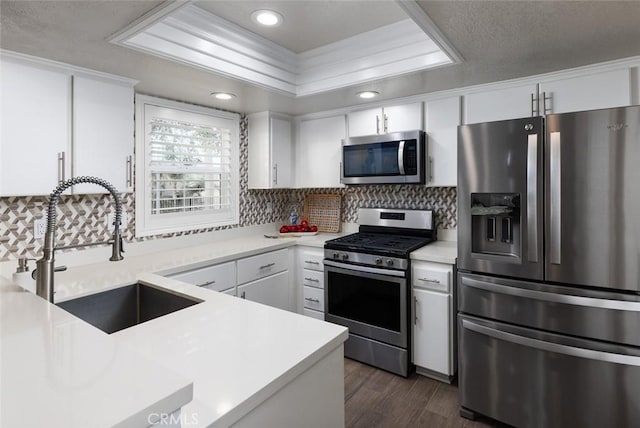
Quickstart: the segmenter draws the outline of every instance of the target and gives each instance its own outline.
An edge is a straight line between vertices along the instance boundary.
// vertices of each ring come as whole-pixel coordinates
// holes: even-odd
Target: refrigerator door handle
[[[561,264],[561,137],[560,132],[551,132],[550,135],[550,262],[553,264]]]
[[[598,298],[554,293],[547,292],[508,286],[509,285],[491,283],[462,276],[461,281],[462,285],[494,293],[507,295],[541,301],[593,308],[635,312],[640,312],[640,302]]]
[[[570,346],[522,336],[477,324],[469,320],[462,319],[462,327],[480,334],[527,347],[549,352],[557,353],[580,358],[606,362],[636,366],[640,366],[640,357],[636,356],[607,352]]]
[[[527,248],[528,260],[533,263],[538,263],[538,221],[537,196],[538,174],[538,134],[528,134],[527,151]]]

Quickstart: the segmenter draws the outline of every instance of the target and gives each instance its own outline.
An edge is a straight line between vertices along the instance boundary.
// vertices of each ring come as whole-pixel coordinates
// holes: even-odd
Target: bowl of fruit
[[[279,229],[280,236],[288,236],[292,237],[307,236],[316,235],[318,232],[318,227],[314,225],[309,225],[306,220],[302,220],[300,224],[294,225],[284,225]]]

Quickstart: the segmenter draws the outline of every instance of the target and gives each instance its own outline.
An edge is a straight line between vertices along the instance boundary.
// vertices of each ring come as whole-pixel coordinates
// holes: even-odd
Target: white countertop
[[[123,345],[111,337],[37,296],[0,279],[0,394],[1,398],[0,427],[76,427],[80,428],[113,426],[126,427],[149,426],[148,414],[171,413],[192,400],[193,392],[190,378],[178,374],[150,358]]]
[[[39,407],[29,395],[36,388],[38,400],[56,402],[67,400],[70,404],[54,414],[83,422],[100,404],[100,399],[108,399],[110,404],[98,416],[109,422],[124,419],[116,414],[147,415],[149,407],[131,396],[153,402],[166,390],[181,391],[193,381],[193,401],[183,407],[183,423],[189,422],[190,426],[227,426],[235,422],[347,339],[347,328],[206,290],[154,274],[167,274],[214,264],[296,245],[322,248],[325,241],[343,235],[322,233],[315,236],[271,239],[260,234],[176,249],[127,257],[121,262],[103,262],[71,267],[65,272],[56,273],[56,300],[61,301],[141,281],[203,299],[202,303],[113,334],[109,336],[29,293],[15,291],[15,287],[4,287],[2,294],[2,392],[4,409],[7,396],[17,411],[2,414],[2,423],[25,421],[20,403],[28,403],[30,409]],[[412,259],[454,264],[457,254],[455,242],[438,241],[410,254]],[[37,361],[27,360],[26,366],[43,367],[37,379],[24,379],[13,366],[22,363],[19,355],[39,355]],[[64,353],[66,364],[79,360],[92,362],[66,367],[52,377],[48,365],[56,353]],[[84,393],[85,385],[76,386],[72,381],[88,377],[99,369],[103,370],[102,379],[111,383],[97,383]],[[69,385],[58,387],[50,383],[47,388],[40,386],[56,376]],[[72,331],[64,341],[56,341],[59,329]],[[168,381],[161,386],[157,369],[166,370]],[[88,397],[101,397],[92,404],[75,408]],[[122,408],[111,406],[112,396],[122,400]],[[45,417],[47,412],[30,412],[29,417]],[[111,365],[104,369],[106,355],[113,355]],[[156,379],[146,382],[141,378],[155,374]],[[144,366],[139,372],[132,374],[132,367]],[[43,330],[47,334],[33,335],[31,331]],[[59,350],[45,348],[53,342]],[[5,356],[6,343],[13,349]],[[61,426],[91,426],[69,424]]]

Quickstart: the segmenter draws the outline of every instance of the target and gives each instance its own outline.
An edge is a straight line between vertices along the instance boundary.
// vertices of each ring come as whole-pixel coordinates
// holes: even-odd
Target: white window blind
[[[237,115],[233,114],[231,119],[219,115],[230,115],[223,112],[178,103],[181,109],[174,109],[156,105],[144,105],[144,119],[144,188],[145,212],[144,225],[136,229],[137,235],[141,235],[216,226],[237,223],[238,219],[238,124]]]

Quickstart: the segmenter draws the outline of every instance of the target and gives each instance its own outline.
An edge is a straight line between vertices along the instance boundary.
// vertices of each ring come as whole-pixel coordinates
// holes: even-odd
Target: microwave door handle
[[[398,164],[400,175],[405,175],[404,160],[404,150],[405,142],[404,140],[399,142],[398,153]]]

